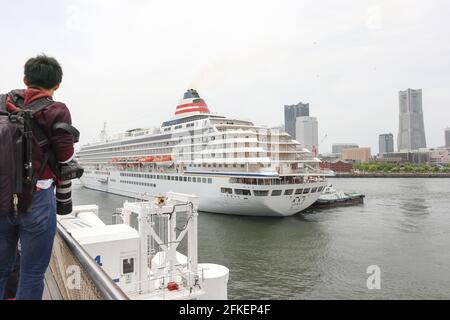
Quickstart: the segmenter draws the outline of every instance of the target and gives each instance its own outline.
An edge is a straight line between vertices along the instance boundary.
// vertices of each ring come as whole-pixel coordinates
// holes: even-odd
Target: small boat
[[[314,203],[312,207],[325,207],[346,206],[348,205],[363,204],[365,195],[359,193],[353,192],[349,193],[335,190],[332,185],[328,185],[323,191],[318,200]]]

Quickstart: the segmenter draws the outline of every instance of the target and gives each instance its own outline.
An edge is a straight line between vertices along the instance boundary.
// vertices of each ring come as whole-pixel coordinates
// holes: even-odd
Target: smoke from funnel
[[[227,60],[220,60],[222,61],[217,61],[210,64],[204,69],[192,80],[188,86],[190,88],[195,88],[199,90],[206,90],[211,89],[216,87],[220,87],[226,80],[238,70],[242,62]]]

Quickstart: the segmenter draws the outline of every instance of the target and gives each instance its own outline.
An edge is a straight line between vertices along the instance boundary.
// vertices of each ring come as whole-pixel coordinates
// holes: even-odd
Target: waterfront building
[[[446,148],[450,148],[450,127],[448,128],[446,128],[445,133],[445,146]]]
[[[359,148],[359,145],[354,143],[337,143],[332,145],[332,153],[338,155],[339,157],[340,158],[342,154],[343,150],[348,149]]]
[[[347,161],[343,161],[343,160],[338,159],[328,162],[322,162],[320,165],[321,169],[326,170],[331,170],[335,172],[346,173],[351,172],[353,169],[353,164]]]
[[[425,163],[430,163],[430,151],[424,150],[418,151],[407,151],[395,152],[387,153],[383,154],[381,160],[386,162],[393,163],[397,163],[402,164],[407,162],[410,163],[420,164]]]
[[[309,116],[309,103],[303,103],[301,102],[295,105],[286,105],[284,106],[285,128],[285,132],[289,134],[290,136],[294,138],[297,136],[296,133],[296,122],[298,117],[305,117]]]
[[[371,149],[366,147],[362,147],[364,148],[356,148],[344,149],[342,152],[342,159],[345,160],[354,162],[359,163],[368,163],[370,160],[371,153]]]
[[[430,164],[433,165],[446,165],[450,163],[450,148],[439,148],[437,149],[430,149]]]
[[[323,153],[325,154],[320,154],[320,160],[324,162],[331,162],[337,160],[339,160],[341,156],[340,154],[330,153]]]
[[[316,155],[318,154],[318,123],[317,118],[313,117],[298,117],[296,120],[296,139],[302,146]]]
[[[426,148],[426,143],[423,114],[422,101],[422,89],[415,90],[411,89],[407,89],[407,90],[399,92],[399,121],[398,146],[398,151],[404,151],[417,150],[421,148]]]
[[[379,135],[379,154],[380,156],[385,153],[394,152],[394,138],[392,133],[388,133],[390,134],[383,134]]]

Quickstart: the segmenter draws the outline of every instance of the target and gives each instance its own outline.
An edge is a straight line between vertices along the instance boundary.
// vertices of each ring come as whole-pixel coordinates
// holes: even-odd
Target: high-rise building
[[[393,134],[389,133],[390,134],[383,134],[379,135],[379,154],[380,156],[386,153],[393,152],[394,152],[394,139]]]
[[[423,114],[422,103],[422,89],[415,90],[411,89],[407,89],[406,91],[399,91],[399,121],[398,146],[399,151],[417,150],[421,148],[426,148],[426,143]]]
[[[309,103],[301,103],[301,102],[296,105],[285,105],[284,108],[285,124],[285,128],[286,132],[294,138],[296,137],[296,121],[298,117],[305,117],[309,116]]]
[[[446,129],[445,132],[445,146],[446,148],[450,148],[450,127]]]
[[[350,143],[338,143],[332,145],[332,153],[337,155],[340,157],[342,154],[343,150],[347,149],[358,148],[359,146],[358,144]]]
[[[314,153],[316,156],[318,153],[318,123],[317,118],[313,117],[298,117],[296,120],[296,140],[301,143],[303,147]]]

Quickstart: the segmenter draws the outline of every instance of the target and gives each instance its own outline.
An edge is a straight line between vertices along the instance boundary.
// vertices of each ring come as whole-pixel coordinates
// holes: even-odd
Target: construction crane
[[[316,146],[313,146],[313,150],[312,150],[315,155],[316,156],[317,156],[318,150],[320,146],[324,141],[327,137],[329,135],[325,134],[324,136],[318,144],[316,148]]]
[[[321,141],[319,142],[318,147],[320,147],[320,146],[324,141],[327,137],[329,135],[325,134]]]

